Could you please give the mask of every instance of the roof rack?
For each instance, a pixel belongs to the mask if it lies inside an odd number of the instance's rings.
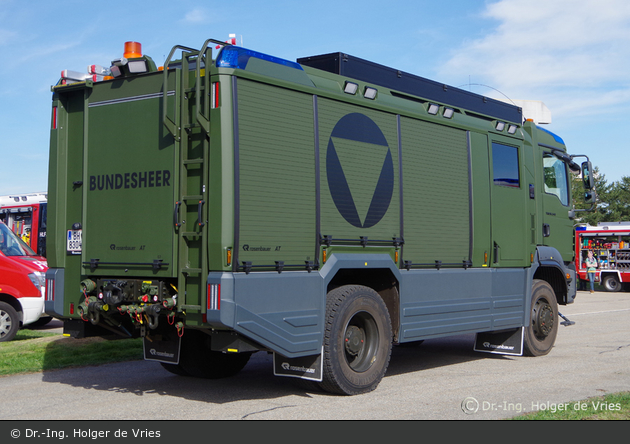
[[[414,75],[346,54],[339,52],[296,59],[299,64],[326,71],[395,90],[451,106],[500,119],[520,124],[523,122],[522,108],[500,101]]]

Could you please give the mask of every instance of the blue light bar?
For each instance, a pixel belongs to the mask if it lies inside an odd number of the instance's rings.
[[[553,137],[555,141],[559,143],[564,145],[565,144],[562,138],[550,131],[538,125],[536,125],[537,129],[538,129],[546,133],[547,133]]]
[[[216,60],[216,66],[220,68],[224,68],[245,69],[250,58],[254,57],[263,60],[301,70],[304,70],[298,63],[265,54],[235,46],[224,46],[219,53]]]

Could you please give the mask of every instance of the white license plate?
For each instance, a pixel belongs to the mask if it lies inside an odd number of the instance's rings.
[[[67,230],[67,252],[72,253],[81,253],[82,249],[82,230]]]

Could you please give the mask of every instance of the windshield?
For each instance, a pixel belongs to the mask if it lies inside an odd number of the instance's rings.
[[[29,246],[16,235],[2,222],[0,222],[0,251],[7,256],[35,256],[36,254]]]

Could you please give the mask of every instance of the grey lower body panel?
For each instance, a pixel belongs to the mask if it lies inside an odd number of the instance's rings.
[[[208,280],[209,285],[221,284],[220,297],[220,308],[206,311],[208,322],[220,326],[226,326],[269,349],[288,357],[308,356],[320,353],[323,339],[325,300],[324,280],[318,272],[299,272],[293,271],[280,273],[275,272],[237,273],[210,273]]]
[[[523,326],[527,321],[529,300],[531,292],[531,269],[498,269],[484,268],[424,270],[398,270],[387,256],[373,255],[367,259],[354,255],[338,255],[318,271],[308,272],[304,271],[235,273],[210,273],[208,280],[210,286],[220,284],[220,308],[207,310],[207,321],[217,328],[228,328],[288,358],[320,354],[325,329],[326,293],[328,284],[338,270],[363,267],[390,268],[399,283],[400,305],[399,343],[456,334],[506,330]]]
[[[401,291],[401,322],[399,342],[406,342],[456,334],[503,330],[522,326],[525,322],[526,312],[525,308],[531,291],[528,276],[528,269],[503,269],[474,268],[470,269],[412,270],[408,273],[402,272]]]

